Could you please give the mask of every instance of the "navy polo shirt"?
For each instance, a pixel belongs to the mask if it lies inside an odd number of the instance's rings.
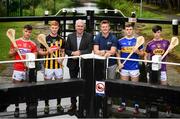
[[[111,33],[110,32],[108,36],[106,39],[103,35],[102,37],[102,33],[100,33],[97,35],[96,36],[94,40],[94,45],[99,45],[99,50],[110,50],[112,46],[116,47],[117,49],[117,38]],[[111,66],[115,64],[116,64],[117,60],[113,59],[110,59],[109,62],[109,66]]]

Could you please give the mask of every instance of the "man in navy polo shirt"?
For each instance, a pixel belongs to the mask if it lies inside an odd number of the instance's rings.
[[[96,54],[104,57],[115,56],[116,52],[117,43],[117,39],[110,31],[110,22],[106,20],[102,20],[104,21],[101,21],[100,26],[100,30],[101,32],[95,37],[94,42],[94,53]],[[116,70],[117,64],[117,60],[113,59],[109,59],[109,61],[107,71],[107,79],[115,79]],[[96,70],[96,74],[98,71],[99,75],[95,77],[98,79],[100,79],[105,77],[104,74],[105,71],[102,69],[98,69],[100,70]],[[110,97],[108,100],[108,109],[109,111],[112,107],[112,102]],[[99,102],[96,109],[98,110],[96,111],[100,111],[101,104],[99,103],[101,102]],[[98,65],[105,65],[100,63],[102,62],[98,62]],[[98,99],[97,100],[98,102]]]
[[[111,56],[115,56],[116,52],[117,43],[117,39],[110,31],[110,22],[107,20],[102,20],[100,24],[100,28],[101,32],[95,37],[94,42],[94,53],[101,56],[107,57]],[[114,59],[109,59],[108,69],[107,74],[108,72],[108,79],[115,79],[115,73],[117,65],[117,61]]]

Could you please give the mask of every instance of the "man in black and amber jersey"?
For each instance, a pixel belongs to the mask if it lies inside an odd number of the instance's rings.
[[[46,41],[48,45],[50,48],[47,52],[47,50],[42,44],[40,47],[39,54],[45,56],[45,58],[63,57],[65,56],[64,50],[65,48],[65,40],[58,35],[59,26],[59,22],[55,21],[51,21],[50,26],[50,33],[47,37],[46,35]],[[63,71],[62,67],[63,59],[59,60],[55,60],[51,59],[53,60],[45,60],[44,63],[44,69],[45,67],[44,75],[44,79],[47,80],[52,80],[54,78],[56,80],[63,79]],[[59,97],[57,100],[57,111],[59,112],[63,112],[63,108],[60,103],[61,101],[61,99]],[[49,101],[47,100],[45,100],[45,106],[44,113],[47,114],[49,113]]]

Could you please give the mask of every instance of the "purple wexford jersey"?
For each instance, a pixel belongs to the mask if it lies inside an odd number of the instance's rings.
[[[167,40],[161,39],[163,40],[153,40],[148,43],[146,48],[146,52],[149,53],[151,58],[152,58],[153,55],[163,55],[167,49],[170,43],[168,40]],[[161,66],[161,71],[166,71],[166,66],[167,65],[163,64]],[[165,61],[166,61],[166,57],[162,60]]]

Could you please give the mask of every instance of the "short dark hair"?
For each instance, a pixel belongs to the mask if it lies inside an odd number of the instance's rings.
[[[110,22],[107,20],[102,20],[100,23],[100,25],[105,24],[109,24],[110,26]]]
[[[26,25],[25,24],[24,29],[31,30],[33,29],[31,25]]]
[[[152,27],[152,31],[155,33],[160,30],[161,31],[162,31],[162,27],[158,25],[156,25]]]

